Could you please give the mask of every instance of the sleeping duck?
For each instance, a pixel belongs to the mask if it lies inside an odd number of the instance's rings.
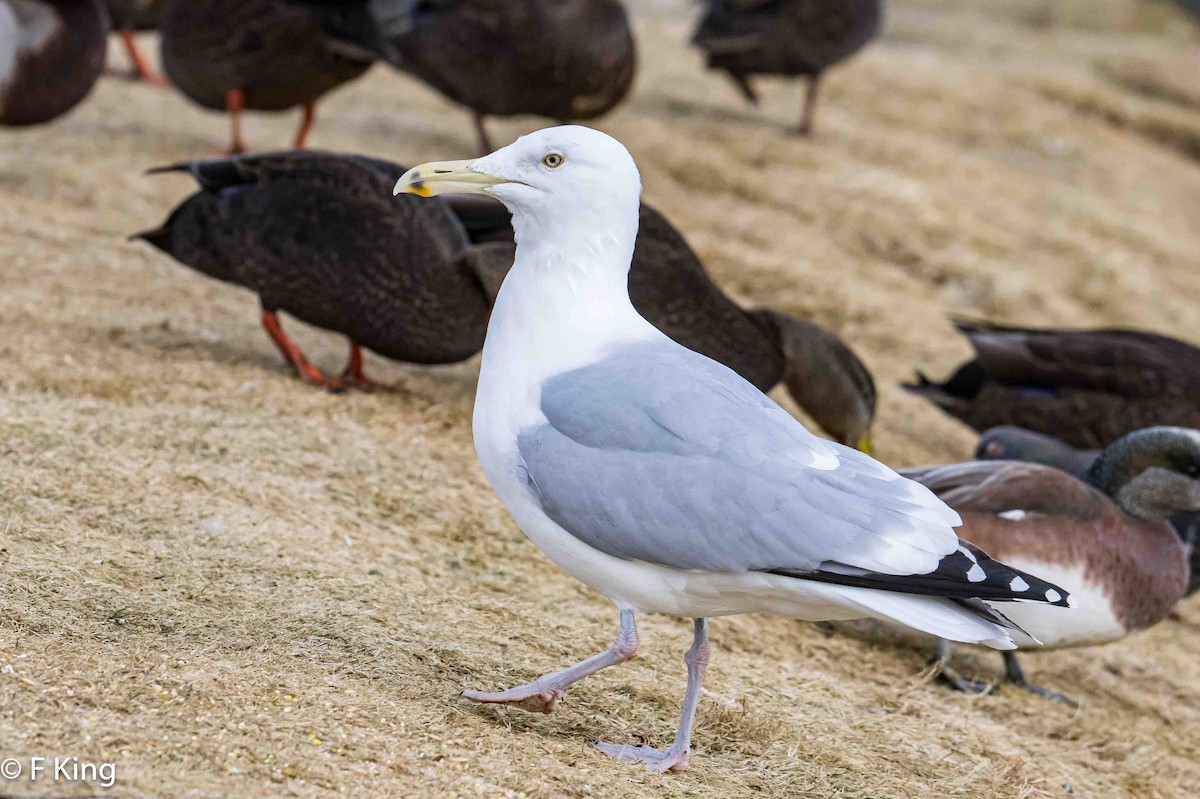
[[[981,432],[999,425],[1013,425],[1054,436],[1075,447],[1100,448],[1135,430],[1160,424],[1200,428],[1200,349],[1175,339],[1142,331],[1026,329],[956,319],[955,327],[967,337],[977,356],[940,384],[918,373],[918,382],[904,387]]]

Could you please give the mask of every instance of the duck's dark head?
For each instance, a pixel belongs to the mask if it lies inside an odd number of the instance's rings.
[[[1144,519],[1165,521],[1176,514],[1200,511],[1200,431],[1188,428],[1162,426],[1143,429],[1127,435],[1108,446],[1087,473],[1087,480],[1113,498],[1124,511]]]

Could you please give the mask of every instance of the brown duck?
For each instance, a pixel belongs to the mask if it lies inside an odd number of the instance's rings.
[[[100,0],[0,0],[0,126],[26,126],[47,122],[71,110],[87,96],[103,71],[109,22],[108,15]]]
[[[807,80],[807,89],[801,118],[796,132],[801,135],[811,134],[821,77],[826,69],[854,54],[878,34],[881,18],[881,0],[707,0],[705,14],[693,36],[693,43],[707,54],[709,68],[726,72],[750,102],[756,104],[759,99],[749,79],[754,75],[804,76]]]
[[[205,108],[227,111],[231,124],[231,153],[245,150],[239,125],[242,110],[280,111],[303,106],[303,118],[293,146],[304,147],[315,116],[316,101],[327,92],[365,73],[375,59],[392,54],[386,35],[400,22],[407,0],[347,0],[337,3],[314,0],[169,0],[161,25],[162,61],[168,77],[185,95]]]
[[[1117,640],[1161,622],[1188,590],[1189,566],[1184,545],[1169,522],[1178,513],[1200,511],[1200,431],[1174,427],[1155,427],[1131,433],[1104,449],[1082,480],[1060,470],[1039,464],[1010,461],[979,461],[904,471],[904,475],[926,485],[963,517],[960,537],[1015,568],[1036,574],[1068,590],[1076,603],[1075,609],[1049,611],[1034,603],[1006,606],[1004,614],[1048,649],[1094,645]],[[1007,681],[1053,698],[1066,698],[1028,684],[1014,653],[1005,653]],[[950,670],[946,675],[962,690],[975,688]],[[942,645],[943,662],[950,652]]]
[[[513,236],[507,212],[499,203],[482,198],[423,201],[415,197],[391,198],[391,188],[406,169],[386,161],[321,153],[287,152],[243,158],[193,162],[166,168],[190,173],[202,188],[177,208],[162,227],[139,236],[183,263],[207,275],[253,289],[261,299],[264,326],[286,358],[306,380],[335,389],[375,385],[362,374],[360,346],[396,360],[422,364],[453,363],[480,351],[494,295],[513,261]],[[730,366],[764,389],[784,380],[801,406],[832,436],[846,443],[867,445],[875,404],[874,385],[868,372],[844,343],[816,326],[772,310],[745,312],[718,290],[679,233],[658,213],[643,205],[630,282],[634,304],[652,322],[684,344]],[[352,360],[341,378],[327,377],[309,362],[279,327],[278,312],[283,310],[311,324],[349,336]]]
[[[977,355],[942,383],[933,382],[918,372],[918,382],[904,386],[979,431],[1002,425],[1014,425],[1056,437],[1077,448],[1100,448],[1133,431],[1158,424],[1200,428],[1200,349],[1178,340],[1142,331],[1026,329],[956,319],[955,326],[968,338]]]
[[[635,73],[635,45],[626,13],[619,0],[408,0],[407,28],[392,40],[402,69],[424,81],[456,103],[472,109],[481,153],[493,150],[484,125],[484,116],[538,115],[560,121],[593,119],[607,113],[627,95]]]

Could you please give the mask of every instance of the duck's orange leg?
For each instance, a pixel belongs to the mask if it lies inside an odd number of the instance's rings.
[[[315,103],[306,103],[303,107],[303,114],[301,124],[298,130],[293,146],[296,149],[304,149],[307,145],[307,140],[315,119]]]
[[[333,391],[340,391],[345,388],[341,381],[327,376],[309,362],[300,349],[283,330],[275,312],[263,309],[262,314],[262,325],[276,345],[287,362],[294,367],[301,379]]]
[[[164,88],[169,87],[169,82],[165,77],[154,70],[142,54],[137,44],[134,33],[129,30],[119,30],[118,34],[122,41],[132,65],[134,74],[137,78],[151,84]]]
[[[231,143],[228,151],[229,155],[244,153],[246,149],[241,133],[241,113],[245,105],[245,95],[241,89],[232,89],[226,92],[225,98],[226,110],[230,117],[231,129]]]
[[[340,378],[341,382],[348,388],[354,388],[365,391],[389,390],[388,386],[377,382],[367,377],[364,372],[361,346],[351,340],[349,360],[347,365]]]

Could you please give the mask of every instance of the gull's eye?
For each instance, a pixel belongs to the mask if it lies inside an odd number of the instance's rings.
[[[561,154],[552,152],[544,156],[541,160],[542,164],[551,169],[555,169],[561,166],[565,161],[564,157]]]

